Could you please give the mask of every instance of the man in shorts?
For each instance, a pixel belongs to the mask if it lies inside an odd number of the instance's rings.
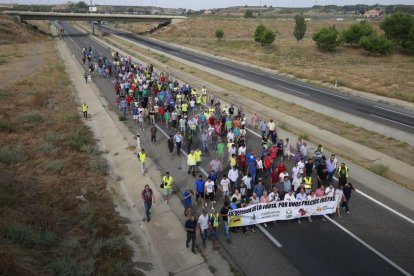
[[[163,175],[162,182],[164,191],[164,195],[166,199],[165,204],[168,204],[168,200],[169,200],[172,194],[172,188],[174,183],[173,181],[173,177],[169,175],[171,174],[168,172],[167,171],[164,177]]]
[[[230,180],[228,179],[226,174],[224,174],[222,179],[220,183],[220,184],[222,188],[223,198],[223,202],[226,202],[226,198],[228,198],[230,193]]]

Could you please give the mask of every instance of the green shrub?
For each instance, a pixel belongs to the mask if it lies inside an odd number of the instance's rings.
[[[123,121],[121,122],[127,121],[127,117],[122,115],[119,115],[119,121]]]
[[[215,35],[218,40],[221,40],[222,39],[224,35],[224,31],[222,29],[218,29],[215,31]]]
[[[93,159],[90,165],[90,167],[93,171],[106,172],[107,172],[108,168],[108,164],[106,160],[107,159],[105,159],[101,157],[96,157],[98,158]]]
[[[37,229],[32,226],[19,223],[14,223],[5,226],[0,229],[0,233],[1,237],[10,241],[16,244],[18,244],[27,248],[32,248],[36,246],[47,247],[51,247],[56,245],[58,240],[56,234],[50,231]]]
[[[57,152],[58,150],[58,149],[54,147],[51,143],[45,142],[47,143],[44,143],[38,146],[37,149],[38,151],[48,153]]]
[[[381,55],[387,55],[392,54],[395,48],[395,45],[393,41],[389,39],[384,35],[383,34],[379,35],[376,33],[372,33],[372,34],[368,36],[362,37],[359,43],[361,47],[368,51],[368,52]]]
[[[318,32],[314,33],[313,38],[319,48],[325,50],[334,50],[339,44],[338,36],[339,32],[336,30],[335,26],[331,26],[329,27],[325,27],[321,28]]]
[[[388,172],[389,168],[388,166],[383,164],[380,162],[381,163],[376,163],[371,166],[370,169],[371,171],[380,176],[386,176],[387,172]]]
[[[70,148],[76,150],[80,151],[81,150],[83,146],[91,144],[92,141],[86,127],[87,126],[82,125],[75,127],[74,132],[74,133],[68,137],[69,141]]]
[[[24,152],[22,146],[18,145],[17,146],[11,147],[1,147],[0,150],[0,162],[8,164],[15,163],[17,163],[23,160],[24,160]]]
[[[393,40],[394,42],[403,47],[406,47],[406,44],[409,39],[410,30],[414,24],[414,17],[408,13],[403,12],[399,11],[394,13],[386,18],[380,25],[381,29],[384,30],[385,34],[388,38]]]
[[[3,182],[0,186],[0,206],[5,206],[12,207],[22,195],[22,192],[18,185],[15,184],[17,183],[3,184]]]
[[[299,15],[296,15],[295,17],[295,21],[294,36],[298,42],[299,41],[302,40],[306,32],[306,22],[304,17]]]
[[[32,112],[18,116],[18,120],[23,123],[38,123],[43,122],[43,119],[39,112],[35,111]]]
[[[62,161],[58,159],[57,160],[53,160],[47,163],[43,166],[43,170],[46,172],[57,173],[59,173],[62,167]]]
[[[274,31],[267,27],[262,24],[259,24],[256,28],[254,35],[254,39],[256,42],[260,42],[262,46],[271,44],[272,43],[273,43],[276,37],[276,33]]]
[[[54,142],[60,139],[61,137],[62,136],[57,133],[52,131],[50,131],[46,133],[45,138],[46,141],[52,143],[50,142]]]
[[[367,21],[361,21],[360,23],[356,23],[351,25],[348,29],[344,30],[341,34],[341,40],[342,42],[351,44],[351,47],[353,44],[357,44],[361,41],[360,40],[362,37],[371,35],[374,31],[371,24]]]
[[[0,124],[0,130],[1,132],[5,132],[9,133],[15,130],[16,126],[15,124],[9,121],[1,121]]]
[[[91,144],[90,145],[86,145],[82,146],[81,150],[88,153],[89,154],[95,155],[99,155],[100,153],[101,152],[97,149],[95,145]]]

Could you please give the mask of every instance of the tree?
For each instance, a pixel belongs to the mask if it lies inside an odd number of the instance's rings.
[[[412,50],[414,50],[414,23],[410,30],[407,40],[405,44],[405,48]]]
[[[224,31],[222,29],[218,29],[215,31],[215,35],[218,40],[222,40],[220,39],[223,38],[224,34]]]
[[[266,30],[266,28],[263,24],[259,24],[256,28],[254,35],[254,38],[255,42],[261,42],[262,40],[263,35]]]
[[[391,40],[387,38],[384,34],[379,35],[378,33],[374,32],[369,35],[370,36],[365,36],[361,38],[359,43],[361,47],[368,51],[368,52],[381,55],[387,55],[392,54],[395,48],[395,43]]]
[[[334,50],[339,44],[338,36],[339,32],[336,30],[335,26],[331,26],[329,27],[324,27],[322,28],[317,32],[313,34],[313,39],[316,43],[319,48],[325,50]]]
[[[249,10],[246,10],[244,16],[246,18],[253,18],[254,16],[253,15],[253,11]]]
[[[306,32],[306,25],[305,18],[302,16],[296,15],[295,18],[296,25],[295,26],[294,33],[293,33],[298,42],[303,39],[304,36]]]
[[[256,28],[254,35],[254,39],[256,42],[260,42],[262,46],[271,44],[272,43],[273,43],[276,37],[276,32],[275,32],[269,28],[268,28],[262,24],[259,24]]]
[[[406,43],[408,39],[409,33],[411,28],[414,24],[414,17],[407,13],[397,12],[386,18],[383,22],[381,22],[380,26],[384,31],[386,36],[402,47],[406,47]]]
[[[274,41],[276,37],[276,33],[272,30],[268,28],[267,27],[263,35],[261,43],[262,43],[262,47],[264,45],[269,45],[274,42]]]
[[[351,25],[348,29],[344,30],[341,34],[341,41],[351,44],[351,46],[354,44],[358,44],[361,38],[361,37],[370,35],[374,32],[372,27],[370,23],[367,21],[361,21],[360,23],[356,23]]]

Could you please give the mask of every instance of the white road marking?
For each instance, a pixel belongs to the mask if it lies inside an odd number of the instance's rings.
[[[370,114],[371,116],[379,118],[385,120],[390,121],[394,123],[406,126],[412,128],[414,128],[413,126],[407,125],[408,124],[398,122],[394,120],[389,119],[379,116],[372,114]]]
[[[413,220],[406,216],[400,213],[388,206],[379,201],[365,193],[358,190],[356,192],[370,200],[384,208],[398,216],[410,223],[413,224],[414,224],[414,220]]]
[[[400,112],[389,109],[383,107],[377,106],[373,106],[376,108],[384,110],[395,113],[405,116],[409,117],[414,118],[414,116]]]
[[[207,64],[207,63],[199,59],[195,59],[195,57],[193,60],[203,64]]]
[[[281,248],[282,246],[282,244],[273,237],[265,228],[260,225],[257,225],[258,229],[262,231],[264,235],[270,239],[277,247]],[[168,138],[169,138],[169,136],[161,127],[156,124],[155,124],[158,129]],[[207,178],[208,174],[202,167],[199,167],[199,169]],[[181,151],[186,157],[187,155],[187,154],[182,148]],[[221,188],[218,184],[218,187],[221,191]]]
[[[337,222],[333,220],[328,216],[324,215],[325,218],[342,230],[356,240],[381,258],[387,262],[392,266],[401,272],[402,274],[407,275],[411,275],[410,273],[406,271],[394,262],[387,257],[382,254],[377,250],[370,245],[354,234],[346,228]]]
[[[277,86],[287,90],[289,90],[295,93],[298,93],[309,97],[311,95],[301,92],[300,92],[296,90],[280,85],[277,85]]]
[[[412,224],[414,224],[414,220],[404,215],[392,208],[383,203],[378,200],[359,190],[356,191],[356,192],[361,195],[375,203],[389,211],[403,219],[408,222]],[[248,128],[245,129],[250,132],[254,135],[261,138],[261,137],[259,134],[252,130]],[[332,177],[337,181],[338,181],[338,178],[336,177]],[[291,155],[291,156],[295,156],[292,152]]]
[[[262,225],[258,224],[256,225],[258,229],[262,231],[267,238],[268,238],[279,248],[283,247],[281,243],[275,239],[273,235],[268,232]]]
[[[244,74],[237,71],[232,70],[228,69],[226,69],[226,71],[236,74],[236,75],[245,76]]]

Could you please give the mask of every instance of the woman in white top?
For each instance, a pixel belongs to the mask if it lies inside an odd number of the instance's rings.
[[[290,141],[289,138],[286,138],[283,146],[284,156],[285,157],[286,157],[288,161],[290,161],[291,151]]]
[[[230,200],[232,201],[234,197],[235,199],[236,197],[236,204],[240,204],[241,202],[241,195],[238,189],[235,189],[235,193],[232,195]]]

